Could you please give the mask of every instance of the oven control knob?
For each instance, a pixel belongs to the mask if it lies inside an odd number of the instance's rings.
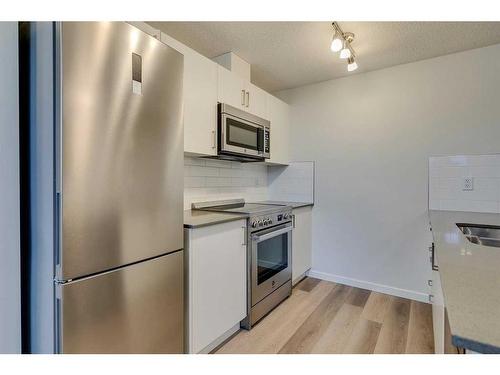
[[[253,228],[256,228],[258,225],[257,221],[253,221],[251,225]]]
[[[286,212],[283,216],[284,219],[288,219],[289,218],[289,214],[287,213]]]
[[[272,220],[273,219],[268,219],[268,223],[269,225],[273,223]]]
[[[264,225],[269,225],[270,222],[269,219],[266,218],[264,221]]]
[[[259,226],[263,226],[263,221],[261,220],[259,220],[258,223]]]

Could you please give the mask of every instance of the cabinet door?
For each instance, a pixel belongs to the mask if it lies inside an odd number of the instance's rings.
[[[269,94],[263,90],[256,86],[248,82],[247,87],[246,110],[251,113],[264,119],[268,119],[268,98]]]
[[[184,151],[195,154],[210,155],[217,155],[216,135],[217,117],[217,89],[218,81],[217,65],[211,61],[193,51],[185,53],[184,76]]]
[[[246,103],[246,83],[244,79],[233,73],[222,66],[218,66],[218,101],[222,103],[228,104],[234,107],[238,108],[242,110],[247,110]]]
[[[176,49],[184,55],[183,96],[184,148],[184,152],[199,155],[217,155],[217,149],[216,145],[217,105],[218,79],[217,64],[203,56],[162,32],[161,37],[162,42]]]
[[[270,159],[266,162],[274,164],[288,164],[290,159],[289,152],[290,135],[289,120],[289,105],[271,95],[268,95],[268,116],[271,123],[271,134],[270,155]]]
[[[439,273],[438,271],[432,271],[432,285],[431,292],[433,296],[432,305],[433,328],[434,334],[434,338],[435,354],[443,354],[444,352],[445,319],[444,316],[444,299],[441,288],[441,283]]]
[[[292,232],[292,283],[294,284],[298,282],[304,273],[310,269],[312,265],[312,208],[308,206],[299,208],[293,210],[294,220],[294,228]]]
[[[245,242],[246,220],[240,220],[232,222],[190,230],[190,240],[188,245],[189,269],[189,352],[198,353],[208,346],[241,321],[246,315],[246,247]]]

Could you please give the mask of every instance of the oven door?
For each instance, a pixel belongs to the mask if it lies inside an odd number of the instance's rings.
[[[251,293],[252,305],[253,306],[286,282],[291,279],[291,268],[292,224],[288,223],[252,234],[251,239],[252,248],[251,283],[252,289]]]
[[[225,154],[233,154],[262,159],[264,158],[264,128],[261,126],[226,113],[221,113],[220,133],[221,137],[220,142],[219,152]]]

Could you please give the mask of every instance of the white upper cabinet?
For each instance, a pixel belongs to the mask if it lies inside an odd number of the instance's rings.
[[[286,103],[271,95],[268,95],[268,115],[271,125],[270,159],[265,162],[273,164],[288,164],[290,160],[290,152],[289,148],[290,138],[290,129],[289,125],[290,121],[289,114],[289,107]]]
[[[254,85],[248,82],[247,83],[247,111],[255,115],[265,119],[269,119],[268,108],[268,98],[269,94],[265,91]]]
[[[218,79],[217,64],[165,34],[161,32],[161,41],[166,44],[176,49],[184,55],[184,85],[183,89],[184,119],[184,152],[199,155],[217,155],[216,135],[217,131],[217,95]]]
[[[244,75],[236,73],[209,59],[166,34],[143,22],[129,22],[134,26],[155,37],[184,55],[184,85],[183,92],[184,152],[197,156],[217,156],[217,102],[225,103],[242,110],[271,121],[271,159],[266,162],[274,164],[287,164],[289,160],[289,109],[288,105],[251,83]]]
[[[247,84],[244,79],[221,66],[218,66],[218,101],[243,110],[247,110],[246,103],[246,88]]]
[[[269,94],[238,75],[219,65],[218,70],[218,101],[232,106],[266,119],[268,119],[267,98]]]

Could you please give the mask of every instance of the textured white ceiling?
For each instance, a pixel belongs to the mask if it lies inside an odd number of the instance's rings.
[[[252,65],[252,81],[257,85],[272,92],[340,77],[430,58],[461,51],[500,43],[500,22],[338,22],[344,31],[355,32],[356,38],[352,45],[357,54],[358,70],[349,74],[346,70],[346,63],[328,49],[333,34],[330,22],[149,22],[149,23],[206,56],[211,58],[232,50]]]

